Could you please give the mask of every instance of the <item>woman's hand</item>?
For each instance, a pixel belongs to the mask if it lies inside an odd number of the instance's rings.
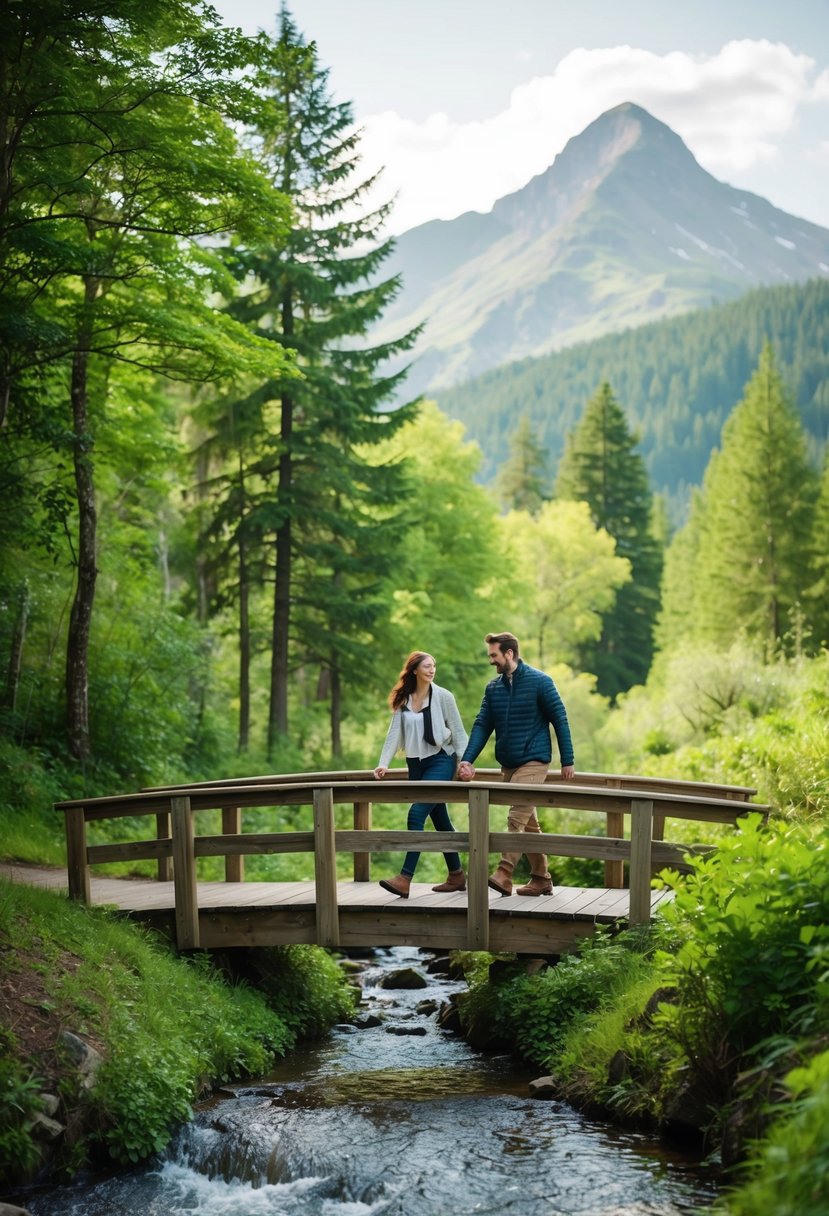
[[[386,767],[381,766],[377,766],[374,770],[374,775],[375,779],[381,779],[384,777],[388,770]]]
[[[467,782],[472,780],[475,774],[475,770],[472,764],[466,761],[461,761],[458,768],[458,776],[461,781]]]

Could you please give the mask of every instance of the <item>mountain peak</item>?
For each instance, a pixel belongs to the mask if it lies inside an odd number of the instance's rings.
[[[520,190],[499,200],[488,214],[471,213],[456,220],[426,225],[399,236],[390,269],[403,276],[403,291],[386,314],[377,340],[384,340],[426,320],[406,391],[435,391],[506,363],[725,300],[761,285],[801,282],[813,277],[829,277],[829,231],[780,211],[763,199],[721,183],[700,166],[679,135],[642,107],[629,101],[605,111],[566,144],[550,166]]]

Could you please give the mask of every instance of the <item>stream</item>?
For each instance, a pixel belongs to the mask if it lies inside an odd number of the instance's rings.
[[[109,1179],[32,1190],[15,1198],[35,1216],[406,1216],[505,1214],[529,1216],[678,1216],[707,1209],[717,1193],[713,1181],[698,1168],[643,1136],[589,1121],[564,1103],[528,1098],[528,1081],[537,1074],[520,1070],[509,1056],[477,1054],[461,1039],[438,1027],[434,1008],[466,985],[426,971],[431,956],[414,948],[399,947],[372,952],[358,977],[365,995],[360,1015],[378,1015],[381,1024],[368,1028],[336,1027],[324,1041],[299,1049],[257,1084],[233,1085],[199,1106],[192,1122],[181,1129],[162,1157]],[[428,980],[426,989],[382,988],[383,977],[402,967],[414,967]]]

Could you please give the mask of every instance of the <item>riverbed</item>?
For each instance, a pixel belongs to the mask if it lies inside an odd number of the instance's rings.
[[[529,1098],[528,1083],[534,1074],[521,1070],[509,1056],[474,1053],[462,1039],[438,1027],[435,1009],[465,984],[427,971],[431,956],[414,947],[375,951],[357,964],[363,995],[362,1016],[380,1024],[361,1029],[349,1025],[334,1028],[323,1042],[298,1050],[258,1083],[230,1087],[199,1107],[192,1122],[180,1130],[164,1155],[117,1177],[34,1191],[16,1198],[35,1216],[434,1216],[483,1214],[525,1216],[682,1216],[708,1208],[716,1195],[715,1181],[695,1165],[644,1137],[593,1123],[562,1102]],[[424,989],[383,988],[384,978],[398,968],[414,967],[428,982]]]

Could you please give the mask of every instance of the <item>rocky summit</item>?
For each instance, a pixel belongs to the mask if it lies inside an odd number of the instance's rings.
[[[670,128],[636,105],[625,103],[603,114],[566,145],[550,167],[520,190],[499,200],[488,214],[469,212],[451,221],[431,221],[399,236],[389,269],[402,274],[403,288],[374,337],[383,341],[424,320],[426,325],[414,351],[415,363],[406,385],[407,393],[437,391],[514,360],[545,354],[569,345],[729,299],[758,286],[800,282],[829,274],[829,230],[778,210],[761,197],[723,184],[702,168],[680,138]]]

